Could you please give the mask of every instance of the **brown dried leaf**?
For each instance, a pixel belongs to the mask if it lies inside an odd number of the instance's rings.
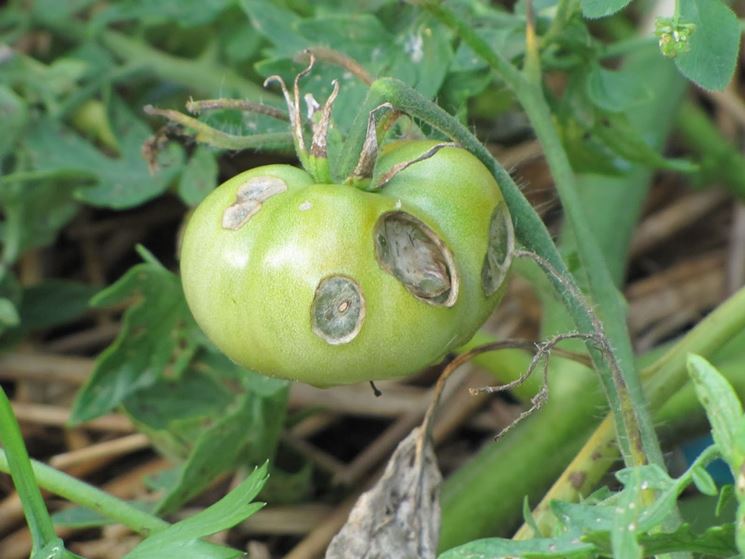
[[[387,465],[384,474],[374,487],[359,498],[343,528],[333,539],[326,552],[325,559],[347,559],[351,557],[363,559],[435,559],[440,525],[439,489],[442,480],[429,436],[423,441],[419,441],[420,428],[416,428],[399,445]],[[421,451],[416,447],[421,443]]]

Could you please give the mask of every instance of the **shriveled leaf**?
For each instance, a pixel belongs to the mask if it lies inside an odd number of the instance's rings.
[[[734,12],[722,0],[690,0],[681,3],[681,17],[684,21],[694,24],[695,28],[689,39],[689,49],[675,57],[675,63],[683,75],[703,88],[713,90],[723,90],[732,78],[737,61],[741,31],[739,20]]]
[[[79,184],[75,194],[79,200],[92,205],[120,209],[136,206],[161,194],[182,170],[183,150],[176,143],[171,143],[158,157],[159,169],[152,175],[142,154],[143,143],[151,134],[150,129],[128,109],[123,102],[116,100],[112,104],[111,119],[121,150],[120,156],[115,157],[106,155],[86,140],[61,124],[49,118],[43,118],[35,123],[26,139],[26,146],[35,171],[63,177],[75,177]]]
[[[113,344],[100,354],[90,377],[76,397],[70,421],[76,423],[92,419],[106,413],[117,406],[126,398],[139,390],[154,384],[169,370],[170,375],[178,377],[190,361],[202,336],[186,305],[178,278],[160,265],[149,262],[132,267],[120,280],[97,295],[92,302],[94,306],[105,307],[136,299],[131,307],[125,312],[120,332]]]
[[[351,512],[346,524],[331,542],[325,555],[326,559],[347,559],[351,557],[365,557],[369,559],[426,559],[435,557],[439,533],[440,517],[439,492],[441,477],[431,443],[426,439],[420,456],[416,455],[420,428],[412,431],[398,446],[388,463],[382,477],[373,488],[360,497]]]
[[[131,552],[124,559],[221,559],[236,558],[244,555],[240,551],[204,542],[198,539],[235,526],[263,507],[263,503],[252,503],[253,499],[257,496],[267,479],[267,464],[258,468],[238,486],[216,503],[196,514],[148,537]]]
[[[580,0],[583,15],[588,18],[599,18],[608,16],[613,14],[627,6],[631,0]]]

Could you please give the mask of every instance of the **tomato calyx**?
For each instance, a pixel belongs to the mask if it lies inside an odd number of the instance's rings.
[[[310,73],[315,63],[315,58],[312,53],[306,51],[309,57],[309,65],[296,76],[293,83],[293,91],[291,95],[282,77],[278,75],[269,76],[264,82],[265,87],[271,83],[275,82],[279,84],[287,105],[295,149],[302,166],[318,183],[330,183],[331,177],[328,163],[327,144],[328,132],[331,121],[331,113],[334,103],[339,92],[339,84],[337,80],[332,81],[333,91],[321,108],[311,94],[306,94],[305,99],[312,125],[312,138],[310,150],[306,148],[304,136],[299,81]],[[312,118],[320,112],[320,118]]]

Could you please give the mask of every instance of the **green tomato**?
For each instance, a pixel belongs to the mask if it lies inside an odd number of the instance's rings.
[[[473,156],[463,149],[447,147],[399,172],[379,191],[369,192],[347,185],[315,184],[309,173],[288,165],[267,165],[236,175],[215,190],[197,207],[184,232],[181,253],[181,270],[186,298],[195,318],[210,339],[235,362],[264,374],[324,386],[405,376],[417,372],[468,340],[490,315],[501,296],[512,255],[513,233],[508,211],[491,173]],[[398,142],[385,147],[375,169],[379,173],[414,160],[436,145],[430,141]]]

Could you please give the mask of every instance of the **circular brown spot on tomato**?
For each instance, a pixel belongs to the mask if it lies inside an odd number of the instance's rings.
[[[325,278],[318,284],[311,307],[311,320],[313,332],[328,343],[332,345],[338,345],[350,342],[357,336],[363,324],[365,315],[365,301],[359,286],[353,279],[340,275],[333,275]]]

